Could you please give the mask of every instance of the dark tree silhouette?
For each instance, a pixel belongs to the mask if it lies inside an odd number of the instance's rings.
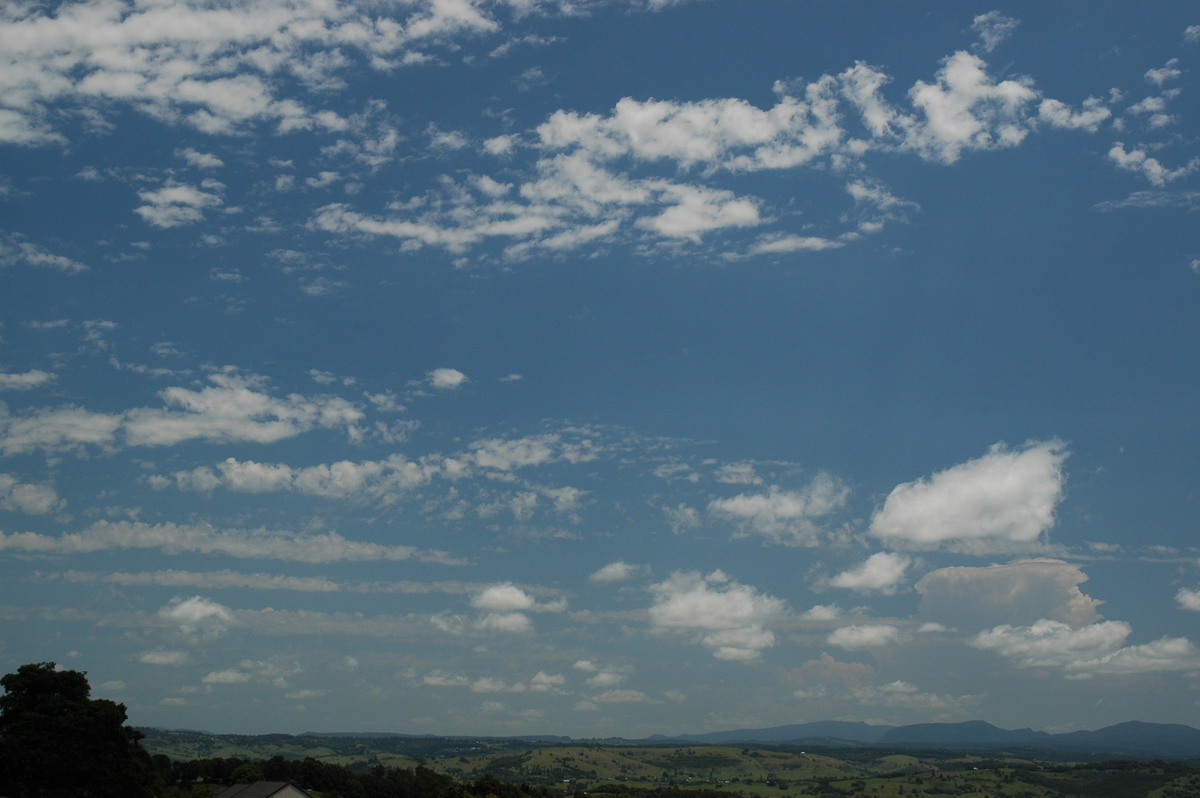
[[[137,742],[143,735],[125,724],[126,706],[103,699],[90,699],[90,686],[83,671],[57,670],[53,661],[26,665],[0,679],[5,692],[0,698],[0,794],[17,798],[116,798],[152,796],[154,778],[149,756]]]

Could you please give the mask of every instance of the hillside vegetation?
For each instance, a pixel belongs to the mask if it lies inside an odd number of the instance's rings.
[[[365,773],[385,768],[435,771],[460,783],[521,785],[522,791],[581,797],[583,793],[620,798],[692,798],[798,796],[1008,796],[1030,798],[1101,796],[1108,798],[1177,798],[1200,795],[1200,768],[1197,763],[1149,761],[1064,762],[1015,754],[890,750],[881,748],[802,750],[790,746],[672,745],[542,742],[526,740],[384,736],[360,737],[207,735],[198,733],[145,730],[143,743],[150,752],[177,760],[232,758],[250,763],[270,759],[303,760]]]

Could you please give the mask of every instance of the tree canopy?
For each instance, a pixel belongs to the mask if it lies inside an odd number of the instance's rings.
[[[153,795],[150,758],[137,742],[143,735],[126,725],[126,706],[109,700],[90,698],[91,689],[84,672],[58,669],[52,661],[21,666],[17,671],[0,678],[4,691],[0,700],[0,793],[15,798],[100,798]]]

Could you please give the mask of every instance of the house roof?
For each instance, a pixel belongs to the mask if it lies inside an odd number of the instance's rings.
[[[297,794],[308,795],[288,782],[278,782],[260,781],[252,784],[239,784],[233,785],[216,794],[215,798],[271,798],[291,787]]]

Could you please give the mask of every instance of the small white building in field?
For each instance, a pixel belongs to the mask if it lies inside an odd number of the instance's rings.
[[[233,785],[216,794],[215,798],[312,798],[308,793],[292,784],[287,782],[276,782],[261,781],[251,784],[239,784]]]

